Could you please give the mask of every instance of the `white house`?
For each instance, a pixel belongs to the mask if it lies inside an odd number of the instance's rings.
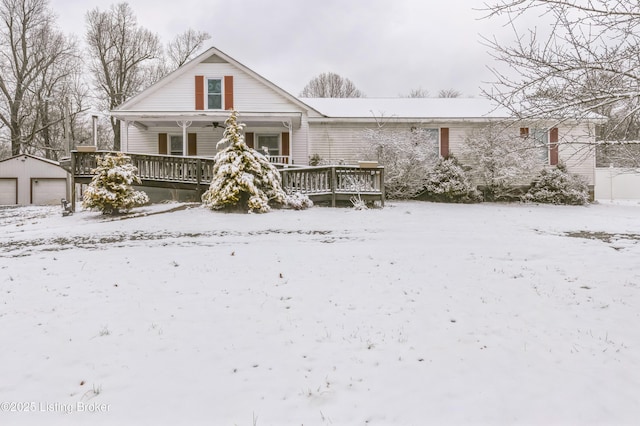
[[[26,154],[22,154],[0,161],[0,205],[44,205],[59,204],[62,198],[69,198],[69,173],[61,168],[58,162]]]
[[[506,112],[496,109],[486,99],[364,98],[301,99],[290,94],[216,48],[211,48],[110,113],[122,121],[121,148],[123,152],[196,156],[214,156],[223,133],[222,126],[231,109],[238,110],[240,121],[246,124],[245,139],[249,145],[268,152],[273,161],[290,164],[307,165],[312,156],[329,161],[354,162],[361,158],[366,142],[362,133],[367,129],[375,129],[382,121],[388,129],[430,129],[437,138],[437,148],[443,156],[459,152],[466,135],[471,131],[492,122],[514,121]],[[513,123],[514,138],[534,135],[542,142],[541,160],[550,166],[564,161],[570,171],[583,175],[590,185],[594,185],[595,155],[593,148],[595,123],[577,123],[570,120],[559,120],[555,122]]]

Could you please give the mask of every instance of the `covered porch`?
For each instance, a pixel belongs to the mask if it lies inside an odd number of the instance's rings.
[[[173,113],[135,112],[128,111],[124,112],[112,112],[113,116],[121,120],[121,148],[122,152],[192,157],[212,157],[226,146],[217,144],[223,137],[225,121],[228,117],[228,111],[210,111],[199,113]],[[244,112],[239,114],[240,121],[244,124],[244,134],[247,145],[263,153],[274,163],[291,165],[295,163],[294,156],[296,134],[301,128],[301,113],[266,113]]]

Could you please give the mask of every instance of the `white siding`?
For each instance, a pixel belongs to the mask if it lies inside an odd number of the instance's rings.
[[[135,104],[129,109],[139,111],[195,111],[195,75],[201,75],[212,78],[220,78],[230,75],[234,77],[234,109],[240,111],[263,112],[301,112],[301,108],[260,81],[233,65],[228,63],[201,63],[190,72],[177,77]]]
[[[559,127],[559,161],[565,163],[569,172],[577,174],[584,177],[589,185],[595,185],[595,143],[594,130],[592,126],[584,125],[578,126],[563,126]]]

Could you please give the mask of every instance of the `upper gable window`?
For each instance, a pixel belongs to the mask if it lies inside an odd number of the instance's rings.
[[[222,109],[223,86],[221,78],[207,78],[207,109]]]

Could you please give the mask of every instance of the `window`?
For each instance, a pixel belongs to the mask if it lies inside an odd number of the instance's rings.
[[[267,155],[271,156],[275,156],[280,155],[280,140],[279,135],[275,134],[271,135],[257,135],[257,146],[256,150],[261,153]]]
[[[222,109],[222,79],[218,78],[211,78],[207,80],[207,109]]]
[[[530,135],[535,144],[537,148],[536,152],[538,157],[543,164],[549,164],[549,131],[544,129],[532,129]]]
[[[170,135],[169,140],[169,147],[170,155],[182,156],[183,154],[183,140],[182,135]]]

